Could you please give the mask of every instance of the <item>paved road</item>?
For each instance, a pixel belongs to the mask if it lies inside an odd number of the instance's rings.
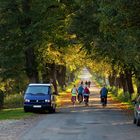
[[[116,108],[116,104],[109,103],[107,107],[106,108],[102,108],[100,104],[98,95],[99,93],[99,89],[95,87],[91,87],[91,90],[90,88],[92,94],[90,98],[90,106],[85,108],[84,104],[80,105],[77,104],[75,108],[71,106],[67,106],[58,110],[59,111],[55,114],[42,114],[42,116],[39,122],[31,128],[28,129],[21,135],[20,140],[136,140],[140,139],[140,127],[135,126],[132,122],[132,118],[127,116],[127,115],[120,110]]]

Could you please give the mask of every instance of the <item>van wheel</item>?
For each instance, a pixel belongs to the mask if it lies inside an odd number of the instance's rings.
[[[137,126],[140,126],[140,118],[137,118],[136,123]]]

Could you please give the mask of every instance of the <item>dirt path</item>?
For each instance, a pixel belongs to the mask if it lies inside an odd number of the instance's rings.
[[[0,121],[0,140],[20,140],[21,133],[22,134],[26,132],[33,126],[37,125],[37,123],[41,121],[44,117],[47,117],[47,114],[34,114],[34,116],[32,117],[20,120],[10,120]],[[94,85],[90,88],[91,93],[89,104],[89,108],[96,109],[102,109],[102,107],[100,103],[99,92],[100,89]],[[71,95],[72,94],[68,93],[60,99],[62,100],[61,105],[61,107],[56,111],[59,112],[70,112],[74,109],[71,103]],[[128,120],[130,121],[132,120],[132,116],[127,114],[127,113],[126,109],[122,108],[122,106],[119,102],[115,102],[110,99],[112,98],[108,98],[108,104],[106,108],[104,109],[111,110],[115,110],[116,108],[117,112],[119,110],[124,113],[126,114]],[[85,107],[84,103],[80,104],[76,103],[76,107],[75,109],[77,110]]]
[[[113,102],[109,99],[107,107],[103,108],[101,104],[100,103],[99,92],[99,88],[92,86],[91,91],[90,101],[88,107],[85,107],[84,103],[80,104],[76,103],[76,105],[74,108],[71,104],[69,96],[66,96],[63,100],[63,107],[60,108],[56,114],[52,114],[44,115],[40,121],[31,129],[20,137],[20,140],[73,140],[93,140],[91,139],[100,140],[135,140],[140,138],[139,127],[137,127],[133,124],[132,119],[133,118],[128,117],[124,111],[120,107],[119,109],[120,104],[117,102]]]
[[[131,118],[133,114],[133,111],[128,109],[128,106],[127,105],[122,103],[118,101],[114,101],[111,97],[112,96],[108,96],[108,103],[106,108],[111,109],[116,109],[114,108],[118,109],[123,112]],[[96,85],[92,84],[94,85],[91,85],[90,91],[92,94],[90,95],[89,102],[89,106],[92,107],[102,108],[101,104],[100,103],[100,97],[99,93],[100,91],[100,87],[99,89]],[[68,93],[60,99],[62,100],[61,103],[61,107],[65,108],[66,106],[66,108],[69,107],[73,107],[71,101],[71,93]],[[84,103],[83,103],[79,105],[78,101],[76,104],[76,106],[84,106]]]

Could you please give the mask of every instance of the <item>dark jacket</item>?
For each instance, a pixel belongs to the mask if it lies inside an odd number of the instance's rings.
[[[103,97],[107,98],[108,91],[106,87],[103,87],[100,92],[101,98]]]

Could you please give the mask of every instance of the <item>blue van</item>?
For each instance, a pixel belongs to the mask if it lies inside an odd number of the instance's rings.
[[[27,112],[33,111],[36,110],[42,110],[46,111],[46,110],[50,112],[55,112],[56,108],[56,94],[54,88],[52,84],[40,84],[37,83],[33,84],[29,84],[26,90],[24,97],[24,111]]]

